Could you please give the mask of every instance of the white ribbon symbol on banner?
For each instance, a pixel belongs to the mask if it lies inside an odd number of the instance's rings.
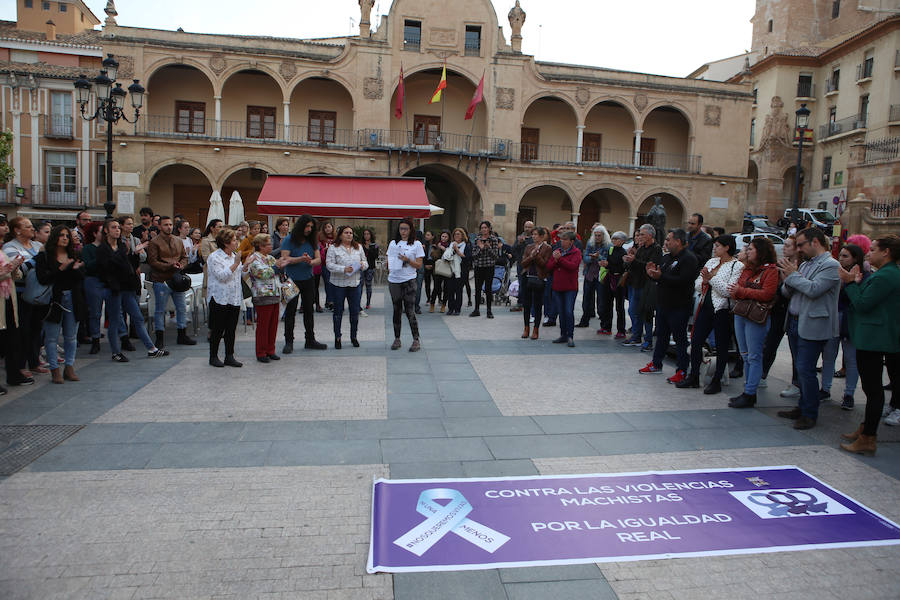
[[[419,556],[423,554],[448,533],[453,533],[488,552],[493,553],[509,540],[509,537],[488,527],[466,518],[472,510],[472,506],[461,493],[455,489],[437,489],[422,490],[416,508],[417,512],[427,517],[425,521],[394,541],[395,544]],[[446,505],[442,505],[435,500],[450,500]]]

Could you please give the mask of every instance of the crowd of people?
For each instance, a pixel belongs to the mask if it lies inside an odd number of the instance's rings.
[[[349,315],[350,344],[358,348],[359,319],[370,307],[377,263],[385,255],[394,334],[391,350],[401,349],[404,314],[411,334],[410,353],[422,349],[418,324],[423,294],[429,312],[460,316],[465,292],[472,317],[494,318],[492,287],[498,262],[516,269],[516,302],[510,310],[523,312],[523,339],[538,340],[543,326],[560,328],[552,343],[575,346],[575,328],[586,328],[598,318],[598,336],[614,336],[623,345],[652,355],[640,374],[663,373],[666,353],[675,354],[675,372],[666,380],[677,389],[703,388],[703,394],[719,394],[726,379],[743,379],[741,393],[729,399],[730,408],[753,408],[785,336],[792,358],[792,383],[780,396],[798,401],[794,409],[778,412],[800,430],[816,426],[820,403],[829,399],[835,378],[845,378],[841,408],[853,409],[855,388],[860,380],[867,399],[864,423],[841,446],[852,452],[875,453],[878,424],[900,425],[900,399],[886,406],[882,376],[885,366],[892,385],[900,376],[900,236],[890,235],[873,240],[861,235],[852,236],[833,259],[830,239],[813,226],[787,236],[780,258],[768,238],[756,237],[739,251],[736,237],[705,226],[702,214],[691,215],[686,227],[662,232],[645,223],[632,236],[595,224],[584,242],[570,222],[547,228],[528,222],[510,245],[484,220],[474,235],[463,229],[418,232],[410,219],[400,220],[393,238],[382,251],[371,228],[359,230],[304,215],[294,222],[279,217],[271,236],[262,222],[243,222],[232,228],[213,218],[202,232],[182,217],[161,216],[144,207],[138,225],[130,215],[95,223],[86,212],[78,213],[75,227],[35,225],[27,218],[0,219],[0,232],[6,240],[0,258],[0,326],[8,386],[32,384],[36,374],[49,374],[52,382],[79,381],[74,364],[79,343],[90,346],[89,354],[100,353],[103,322],[112,360],[124,364],[135,349],[130,339],[139,339],[150,358],[167,357],[165,323],[171,300],[177,332],[175,344],[191,346],[198,342],[188,334],[186,295],[191,287],[189,275],[203,273],[203,296],[209,308],[209,365],[242,367],[235,354],[236,328],[242,311],[256,326],[255,359],[265,364],[276,360],[277,323],[284,321],[282,355],[294,352],[295,315],[302,311],[306,350],[327,349],[316,337],[314,313],[331,310],[335,349],[342,349],[344,308]],[[150,282],[154,303],[151,338],[138,303],[144,279]],[[581,319],[575,321],[575,303],[581,290]],[[224,340],[224,361],[218,349]]]

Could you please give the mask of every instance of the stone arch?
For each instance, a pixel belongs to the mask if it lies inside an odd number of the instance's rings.
[[[213,190],[212,179],[208,171],[200,164],[192,160],[175,158],[162,161],[147,171],[146,190],[147,206],[153,209],[155,213],[168,215],[183,214],[191,224],[203,226],[210,206],[209,201]],[[135,205],[135,209],[141,208]]]
[[[686,223],[686,218],[689,213],[688,204],[682,193],[669,187],[658,187],[642,194],[640,202],[637,204],[635,213],[637,218],[637,226],[643,223],[642,217],[653,205],[653,198],[658,195],[663,197],[663,205],[667,213],[666,229],[679,228],[684,228]],[[676,209],[672,209],[670,200],[674,200],[676,204]]]
[[[517,220],[516,231],[520,230],[525,220],[531,220],[538,226],[550,228],[553,224],[566,222],[573,219],[574,205],[576,196],[568,186],[560,182],[542,181],[532,183],[520,192],[516,206]]]
[[[353,99],[356,88],[353,83],[341,74],[329,70],[325,75],[322,70],[311,70],[294,77],[291,81],[291,87],[288,91],[292,95],[296,88],[305,81],[310,79],[317,78],[331,80],[343,87]]]
[[[406,170],[402,175],[409,177],[424,177],[426,189],[430,202],[445,209],[445,214],[433,216],[425,221],[432,228],[451,228],[461,225],[471,232],[484,215],[483,194],[477,183],[467,174],[453,167],[439,163],[426,163]]]
[[[235,189],[240,194],[243,204],[245,216],[245,220],[259,220],[257,201],[266,179],[256,172],[266,173],[266,177],[271,173],[276,172],[265,166],[258,163],[242,163],[231,168],[220,180],[220,188],[227,215],[230,215],[229,201]]]
[[[297,174],[316,174],[339,175],[344,175],[341,172],[331,167],[321,166],[312,166],[310,167],[305,167],[298,171],[297,170]]]
[[[617,184],[611,183],[604,183],[592,187],[582,197],[578,209],[579,214],[577,228],[578,233],[585,239],[590,235],[590,229],[594,222],[600,222],[612,233],[617,230],[628,231],[633,209],[633,204],[631,196],[625,188]]]
[[[202,72],[207,78],[215,94],[219,79],[209,67],[201,62],[191,58],[186,58],[175,60],[170,57],[164,57],[153,63],[144,70],[143,81],[149,83],[152,77],[160,70],[168,66],[174,66],[185,65],[193,67]]]
[[[356,111],[356,103],[353,90],[343,78],[324,76],[319,72],[311,72],[300,78],[291,88],[289,94],[291,121],[298,129],[292,134],[293,141],[303,143],[307,142],[334,143],[344,146],[355,143],[356,136],[354,132]],[[307,130],[310,114],[314,111],[334,112],[334,121],[328,123],[315,120],[321,125],[311,132]],[[326,129],[333,132],[332,136],[327,136]]]
[[[288,101],[290,96],[288,88],[280,74],[266,63],[257,62],[252,64],[249,62],[244,62],[231,66],[221,73],[218,79],[218,85],[214,87],[215,95],[222,97],[224,88],[231,77],[241,72],[248,71],[258,71],[267,74],[273,80],[277,87],[281,90],[283,101]]]
[[[268,174],[278,173],[278,170],[273,168],[266,164],[255,161],[242,161],[244,162],[237,163],[227,168],[216,181],[216,189],[221,189],[227,179],[231,176],[239,171],[246,169],[255,169],[264,171]]]
[[[584,117],[584,121],[586,121],[592,110],[599,105],[606,103],[617,105],[626,110],[632,119],[633,130],[638,128],[637,125],[642,122],[642,114],[634,108],[631,102],[629,102],[625,97],[609,95],[611,96],[599,97],[585,108]]]
[[[441,61],[432,61],[419,64],[409,70],[404,70],[404,80],[412,76],[425,71],[435,69],[441,69],[446,66],[449,75],[451,72],[464,77],[476,88],[481,78],[458,64],[449,65]],[[393,79],[392,86],[392,93],[395,92],[399,84],[399,71]],[[487,94],[488,90],[486,84],[485,89],[485,99],[487,99]]]
[[[146,171],[147,175],[145,179],[146,183],[147,193],[149,193],[149,187],[154,177],[164,168],[168,166],[180,164],[193,167],[205,176],[212,188],[215,178],[211,172],[202,164],[192,159],[180,157],[165,159],[153,165]]]
[[[490,120],[483,117],[486,104],[478,108],[478,116],[474,122],[465,120],[464,115],[476,89],[478,79],[473,82],[470,74],[453,66],[447,66],[448,87],[444,90],[441,104],[428,104],[440,78],[442,63],[425,63],[404,74],[406,96],[404,116],[399,122],[393,114],[398,92],[398,81],[393,82],[390,96],[381,109],[386,111],[390,128],[382,142],[397,146],[405,146],[411,143],[421,147],[440,148],[452,151],[470,151],[490,150],[487,138]],[[407,132],[407,120],[412,131],[412,137]],[[416,121],[414,116],[423,116],[422,120]]]
[[[665,107],[673,109],[680,113],[686,121],[688,125],[688,136],[691,137],[695,135],[695,125],[688,108],[684,106],[680,103],[666,100],[654,103],[648,106],[642,111],[640,119],[641,129],[643,130],[647,118],[656,109]]]
[[[203,135],[211,133],[210,120],[214,117],[215,93],[215,81],[193,61],[180,62],[168,60],[159,62],[145,82],[147,94],[144,100],[143,117],[146,127],[152,131],[159,127],[163,131],[180,131],[178,125],[179,117],[178,102],[202,103],[205,107],[205,113],[199,122],[193,119],[197,114],[192,108],[189,131]]]
[[[576,120],[577,124],[582,124],[582,116],[577,108],[573,99],[562,93],[552,90],[544,90],[533,95],[528,99],[522,103],[523,108],[522,115],[523,122],[525,114],[533,103],[544,98],[552,98],[564,102],[571,110]]]
[[[559,188],[566,192],[570,199],[578,198],[578,196],[570,185],[560,180],[541,180],[531,182],[520,188],[517,194],[516,209],[517,211],[523,197],[530,191],[536,188],[544,186],[558,187]],[[572,200],[572,205],[574,209],[574,200]]]

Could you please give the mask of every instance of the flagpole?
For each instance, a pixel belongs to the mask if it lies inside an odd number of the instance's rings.
[[[446,88],[442,90],[441,105],[441,121],[440,132],[438,137],[439,147],[442,145],[443,140],[444,126],[445,126],[444,119],[446,98],[442,97],[444,96],[443,92],[446,92]],[[443,66],[442,78],[446,68],[446,59]]]

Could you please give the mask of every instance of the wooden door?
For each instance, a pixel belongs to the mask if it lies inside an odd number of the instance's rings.
[[[602,134],[592,133],[585,133],[583,137],[583,143],[582,160],[586,162],[601,162],[601,146]]]
[[[591,229],[594,223],[600,221],[599,201],[593,197],[589,197],[582,202],[578,219],[577,232],[581,237],[585,245],[591,237]]]
[[[521,161],[527,161],[536,160],[538,157],[538,152],[540,135],[539,134],[540,130],[536,128],[531,128],[521,127]]]
[[[414,143],[417,145],[436,145],[441,132],[441,118],[437,116],[421,115],[414,115]]]
[[[642,166],[655,166],[655,146],[656,140],[653,138],[641,138],[640,159],[639,164]]]

